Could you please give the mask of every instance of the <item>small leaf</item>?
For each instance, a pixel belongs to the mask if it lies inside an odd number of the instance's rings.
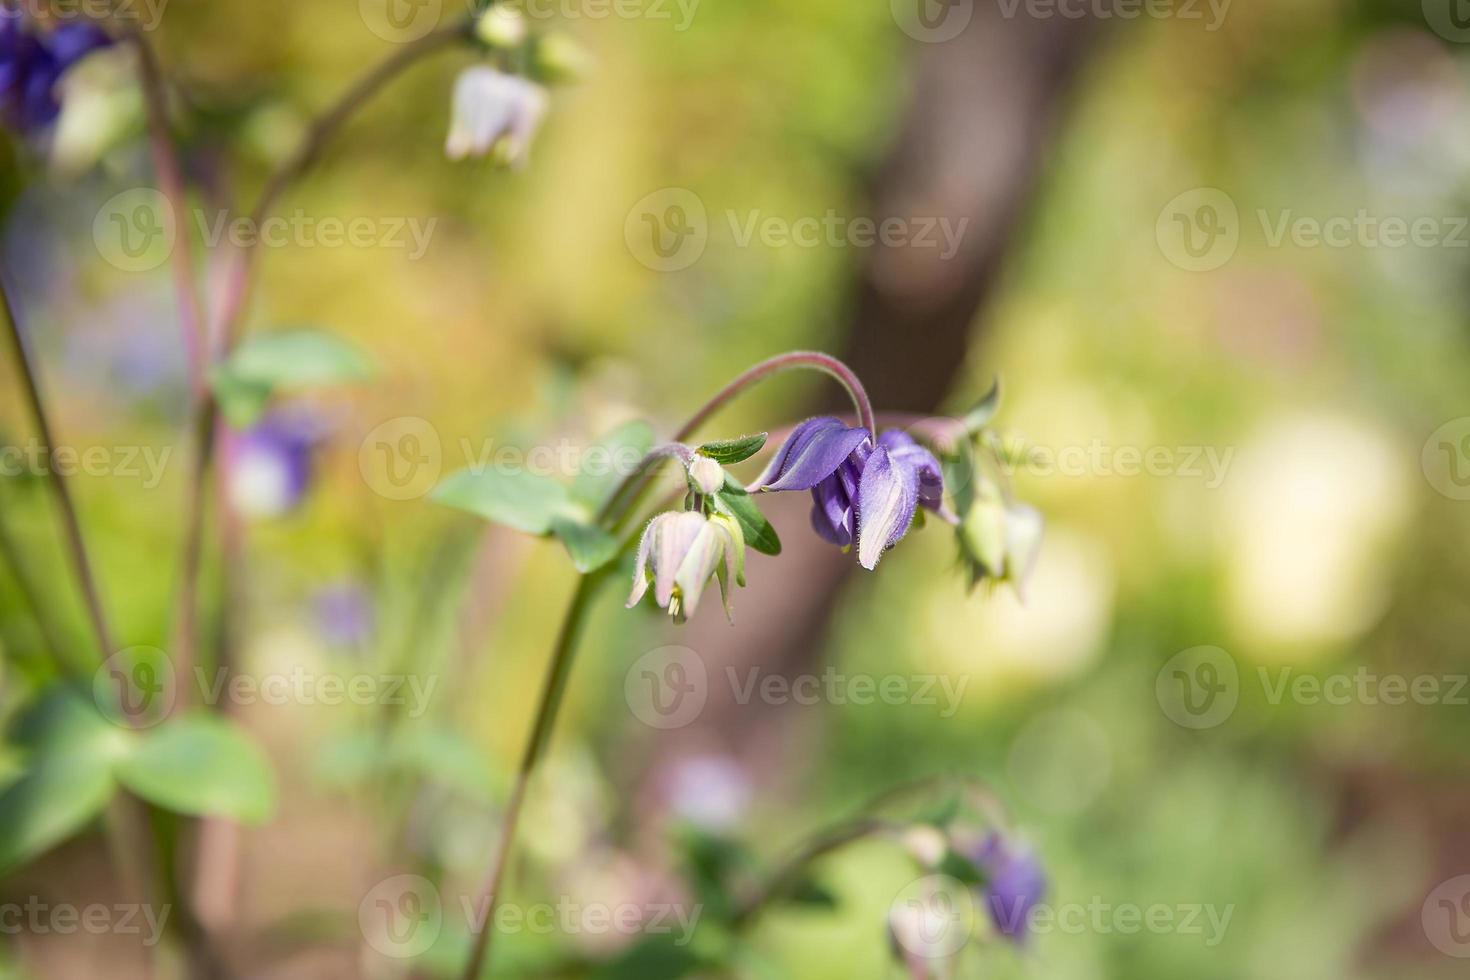
[[[269,818],[275,807],[275,780],[268,761],[256,743],[237,725],[213,716],[197,714],[166,722],[145,735],[115,770],[120,781],[139,796],[166,809],[193,815],[219,815],[250,823],[260,823]]]
[[[272,394],[278,390],[367,380],[374,375],[374,363],[355,346],[326,331],[302,328],[268,332],[247,337],[226,360],[211,371],[210,380],[213,391],[227,420],[237,428],[247,427],[257,419]]]
[[[699,446],[696,452],[713,459],[723,465],[737,463],[747,459],[759,452],[766,442],[768,434],[763,432],[734,439],[710,442]]]
[[[269,385],[233,376],[224,366],[220,365],[211,369],[209,377],[214,396],[226,421],[234,429],[245,429],[254,424],[262,414],[274,388]]]
[[[69,837],[101,813],[115,789],[109,756],[99,753],[70,750],[34,758],[23,775],[0,793],[0,872],[4,872],[42,853]]]
[[[652,427],[645,421],[635,420],[624,424],[603,435],[584,452],[580,469],[572,484],[571,495],[573,499],[595,513],[600,508],[614,489],[652,447],[654,435]]]
[[[733,477],[727,474],[725,487],[712,498],[717,509],[735,519],[744,535],[745,541],[750,548],[767,555],[779,555],[781,550],[781,544],[775,531],[748,494]]]
[[[327,331],[303,328],[267,332],[246,337],[225,362],[228,373],[236,379],[268,385],[274,388],[290,388],[368,380],[374,375],[374,363],[356,346]]]
[[[102,812],[116,787],[111,773],[115,759],[128,750],[131,734],[107,722],[93,704],[66,688],[58,685],[46,693],[23,713],[7,735],[10,742],[27,752],[22,772],[0,791],[0,873],[31,859],[71,836]]]
[[[479,471],[463,470],[450,475],[432,492],[431,499],[441,504],[468,512],[526,533],[544,535],[550,531],[554,519],[566,513],[569,493],[565,487],[551,478],[522,470],[505,471],[488,468]]]
[[[993,383],[990,391],[965,414],[962,420],[967,432],[973,434],[985,427],[994,416],[999,406],[1001,394],[1001,386],[998,377]]]
[[[593,525],[563,515],[559,515],[552,518],[551,531],[561,540],[578,571],[587,574],[605,565],[617,556],[618,543],[615,538]]]

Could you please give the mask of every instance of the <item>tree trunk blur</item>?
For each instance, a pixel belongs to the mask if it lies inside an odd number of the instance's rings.
[[[1074,79],[1097,34],[1095,23],[1059,18],[1003,17],[998,7],[975,4],[973,21],[951,41],[914,44],[914,94],[895,145],[871,182],[870,213],[874,219],[942,217],[963,231],[957,253],[945,259],[940,248],[875,247],[865,250],[851,287],[844,359],[859,373],[879,410],[928,412],[937,410],[964,371],[971,349],[984,334],[984,311],[1039,177],[1044,173],[1047,151]],[[762,672],[792,676],[818,669],[829,623],[843,585],[857,568],[854,556],[841,554],[809,532],[807,494],[772,495],[766,508],[786,547],[778,562],[754,556],[750,587],[738,593],[736,631],[715,616],[702,617],[672,639],[699,652],[711,678],[708,703],[695,725],[661,734],[654,752],[661,757],[702,752],[729,753],[747,761],[769,790],[803,777],[801,765],[771,766],[804,714],[758,703],[736,704],[724,671],[761,664]],[[841,392],[825,386],[815,411],[846,411],[850,408]]]

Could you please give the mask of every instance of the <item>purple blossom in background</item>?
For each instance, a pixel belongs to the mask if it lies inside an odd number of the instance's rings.
[[[0,117],[8,127],[24,134],[47,127],[60,113],[57,84],[65,72],[93,50],[112,44],[111,39],[97,26],[84,23],[66,24],[46,34],[37,32],[20,12],[7,7],[0,9]]]
[[[969,855],[972,862],[984,873],[985,882],[981,889],[983,898],[996,928],[1003,934],[1017,943],[1024,942],[1031,911],[1043,898],[1047,889],[1047,881],[1041,864],[1030,850],[1005,840],[999,834],[991,834]]]
[[[269,415],[247,431],[232,433],[228,442],[226,456],[229,495],[233,506],[243,514],[254,517],[278,517],[294,509],[305,495],[311,475],[311,451],[319,432],[305,420],[284,415]]]
[[[678,816],[703,829],[719,831],[735,827],[746,814],[753,792],[750,776],[741,764],[727,755],[697,754],[680,758],[671,763],[663,777],[663,790],[670,808]]]
[[[884,551],[896,544],[907,532],[918,506],[923,506],[949,519],[943,508],[943,479],[938,459],[904,432],[892,429],[882,432],[875,447],[865,429],[849,427],[833,416],[808,419],[796,427],[753,487],[762,491],[810,490],[813,498],[812,525],[820,537],[845,549],[857,542],[860,562],[865,568],[874,569]]]
[[[374,613],[371,597],[365,588],[352,583],[341,583],[323,588],[316,594],[314,602],[316,620],[321,633],[330,643],[345,647],[359,646],[370,640],[374,627]]]

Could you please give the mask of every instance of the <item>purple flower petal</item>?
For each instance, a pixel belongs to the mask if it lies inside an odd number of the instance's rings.
[[[858,497],[859,564],[870,570],[875,568],[884,551],[904,536],[912,520],[918,503],[918,472],[893,462],[887,448],[880,445],[868,458],[863,468]]]
[[[809,490],[834,473],[844,461],[868,441],[868,434],[865,429],[848,427],[837,418],[828,416],[809,419],[798,425],[755,484],[758,489],[768,491]]]
[[[1030,851],[1007,843],[999,835],[991,834],[971,858],[987,877],[982,891],[993,922],[999,931],[1016,942],[1024,941],[1032,909],[1043,899],[1047,888],[1047,881],[1041,864]]]
[[[907,433],[891,428],[880,435],[878,443],[888,449],[890,457],[894,463],[914,471],[917,475],[918,496],[920,505],[935,511],[942,511],[944,490],[942,468],[931,452],[919,444]]]

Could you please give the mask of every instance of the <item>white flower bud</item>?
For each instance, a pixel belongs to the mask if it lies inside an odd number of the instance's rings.
[[[689,464],[688,471],[691,484],[701,493],[708,495],[714,494],[724,486],[725,475],[721,466],[712,458],[696,454]]]

